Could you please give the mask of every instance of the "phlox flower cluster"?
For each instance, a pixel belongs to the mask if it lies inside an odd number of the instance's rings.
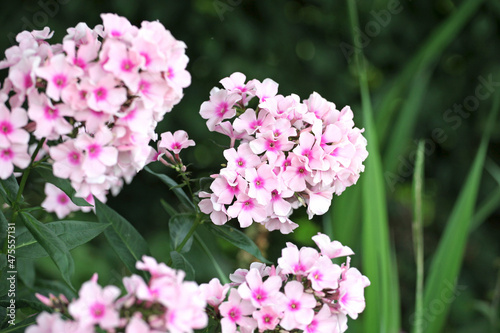
[[[354,254],[350,248],[342,245],[337,241],[332,241],[325,234],[317,234],[313,239],[321,251],[308,247],[299,248],[290,242],[282,251],[282,255],[278,260],[278,267],[270,266],[260,263],[253,263],[249,270],[239,269],[230,276],[232,283],[223,286],[217,278],[200,286],[207,300],[209,316],[220,321],[222,333],[269,332],[298,330],[309,333],[339,333],[347,330],[347,315],[355,320],[365,307],[364,288],[370,285],[370,281],[355,268],[350,266],[350,258],[340,266],[333,263],[331,259]]]
[[[44,312],[37,317],[37,324],[27,328],[26,333],[72,332],[77,333],[112,332],[139,333],[187,333],[207,326],[208,318],[205,311],[206,301],[199,286],[194,282],[184,280],[184,272],[175,270],[162,263],[157,263],[153,258],[144,256],[142,261],[137,262],[136,268],[151,273],[151,278],[147,283],[141,276],[135,275],[122,279],[127,293],[120,298],[120,289],[112,285],[103,288],[97,282],[97,275],[82,285],[77,298],[70,302],[63,296],[58,298],[52,295],[49,297],[38,295],[39,300],[58,311],[52,314]],[[64,320],[61,313],[72,319]]]
[[[61,44],[49,44],[48,40],[54,34],[47,28],[41,31],[23,32],[16,36],[18,44],[6,50],[5,55],[6,59],[0,62],[0,68],[8,68],[8,75],[0,90],[0,179],[6,179],[14,172],[14,166],[23,169],[30,163],[29,144],[44,141],[43,149],[53,165],[54,176],[70,180],[79,197],[92,201],[92,195],[105,202],[107,192],[118,193],[125,182],[129,182],[153,157],[155,152],[149,145],[150,140],[156,140],[155,127],[183,96],[183,89],[191,83],[190,74],[185,70],[188,60],[185,51],[186,45],[181,41],[176,40],[161,23],[143,21],[140,27],[133,26],[126,18],[113,14],[101,14],[103,24],[91,29],[83,22],[69,29]]]
[[[246,77],[241,73],[235,73],[220,81],[225,89],[213,88],[210,94],[210,99],[201,105],[200,114],[206,120],[209,131],[216,131],[228,136],[231,141],[230,148],[223,151],[227,162],[219,173],[212,176],[211,193],[202,192],[199,206],[204,213],[209,214],[215,224],[222,225],[232,218],[237,218],[241,227],[247,227],[254,222],[262,223],[268,230],[279,230],[283,233],[290,233],[297,225],[288,218],[293,210],[301,205],[306,205],[309,217],[324,214],[329,208],[333,194],[339,195],[349,186],[355,184],[364,168],[363,163],[367,156],[366,141],[362,134],[363,130],[354,127],[353,113],[348,105],[339,111],[335,105],[314,92],[303,102],[296,94],[285,96],[278,94],[278,84],[270,79],[246,81]]]

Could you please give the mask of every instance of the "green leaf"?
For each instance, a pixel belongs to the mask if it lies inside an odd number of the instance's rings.
[[[34,324],[36,320],[36,316],[32,316],[20,322],[10,326],[4,329],[2,329],[1,333],[23,333],[26,329],[28,327]]]
[[[171,244],[172,250],[177,250],[181,244],[188,235],[195,222],[195,215],[187,213],[184,213],[173,216],[169,221],[169,231],[171,240]],[[193,240],[192,235],[186,242],[180,251],[183,252],[188,252],[192,246]]]
[[[171,251],[170,254],[172,262],[172,267],[183,271],[186,273],[185,278],[185,280],[188,280],[193,281],[195,277],[195,273],[194,269],[190,263],[186,260],[186,258],[179,253],[175,251]]]
[[[164,200],[162,199],[160,199],[160,202],[162,206],[168,214],[172,217],[178,214],[178,213],[175,208],[174,208]]]
[[[335,196],[333,200],[331,208],[324,218],[325,231],[331,238],[339,241],[343,244],[347,244],[352,248],[357,248],[359,243],[359,235],[361,216],[361,209],[358,208],[362,205],[362,186],[352,186],[344,191],[341,196]]]
[[[389,238],[388,217],[385,188],[381,158],[379,150],[377,133],[374,122],[366,68],[366,64],[360,43],[358,17],[355,0],[348,0],[349,15],[354,44],[360,51],[355,53],[356,64],[359,75],[363,117],[366,137],[368,144],[369,155],[365,163],[365,173],[360,183],[362,187],[363,217],[362,239],[363,249],[363,273],[371,280],[371,285],[365,290],[366,300],[366,309],[362,315],[366,332],[378,332],[391,333],[400,331],[400,313],[399,298],[395,290],[398,284],[397,279],[396,266],[391,255]]]
[[[68,220],[66,221],[58,221],[45,224],[45,226],[54,232],[63,242],[68,250],[71,250],[90,241],[104,231],[110,224],[106,224],[93,222],[75,221]],[[18,257],[35,258],[40,258],[49,255],[29,232],[22,232],[16,236],[16,253]]]
[[[138,271],[135,267],[137,261],[141,260],[143,255],[149,255],[150,251],[147,243],[139,232],[124,218],[112,209],[95,198],[96,215],[97,215],[99,222],[112,225],[104,231],[104,233],[109,243],[125,265],[131,272],[139,273],[146,278],[146,273],[142,271]]]
[[[0,208],[0,249],[3,249],[4,244],[7,237],[8,231],[7,233],[8,227],[8,222],[2,210]]]
[[[54,175],[51,168],[48,164],[45,164],[33,169],[37,173],[42,177],[45,181],[54,185],[60,189],[69,196],[73,203],[80,207],[93,206],[82,198],[75,196],[76,192],[71,185],[70,181],[67,179],[62,179],[55,176]]]
[[[172,179],[166,175],[153,172],[149,167],[145,167],[144,169],[149,173],[157,177],[171,189],[178,198],[182,204],[191,209],[194,211],[195,207],[192,201],[191,200],[184,191],[180,188],[178,183],[177,183]]]
[[[223,225],[219,226],[211,223],[204,223],[203,225],[211,232],[215,235],[224,239],[235,246],[247,252],[252,255],[256,258],[264,263],[270,264],[270,262],[264,258],[262,254],[256,244],[245,234],[239,230],[233,227],[228,225]]]
[[[48,227],[29,214],[21,211],[21,216],[26,227],[33,236],[36,241],[45,249],[60,271],[65,282],[72,287],[70,279],[74,271],[74,264],[73,259],[68,249],[62,240]]]
[[[428,333],[434,333],[441,332],[451,304],[456,297],[447,302],[442,301],[440,297],[444,293],[453,294],[463,258],[465,248],[471,225],[482,173],[490,137],[494,127],[497,114],[500,108],[500,92],[496,91],[494,100],[488,121],[486,130],[484,131],[480,145],[470,171],[463,186],[446,225],[443,235],[434,254],[427,278],[424,293],[424,310],[431,309],[436,300],[441,300],[440,304],[442,309],[439,313],[436,313],[432,321],[428,321],[425,332]]]
[[[484,0],[467,0],[462,2],[459,8],[451,15],[437,28],[430,33],[428,38],[408,62],[404,69],[400,70],[398,76],[392,81],[393,83],[388,91],[383,95],[383,99],[378,105],[376,109],[380,111],[377,116],[377,120],[376,127],[380,135],[379,139],[382,145],[386,142],[384,136],[392,131],[389,130],[391,120],[398,104],[394,102],[401,98],[409,83],[413,81],[418,71],[428,68],[451,42],[455,41],[458,33],[461,29],[473,16]]]
[[[19,185],[14,175],[13,173],[9,178],[5,179],[0,179],[0,194],[8,204],[12,206],[12,203],[15,202],[16,197],[19,190]],[[21,196],[21,201],[22,203],[23,199]]]
[[[33,259],[21,257],[17,254],[16,260],[18,276],[27,287],[31,288],[35,287],[34,286],[36,274],[35,271],[35,262]],[[41,247],[39,248],[45,252],[45,250]]]

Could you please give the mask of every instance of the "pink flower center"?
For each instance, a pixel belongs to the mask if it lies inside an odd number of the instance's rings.
[[[6,121],[2,121],[1,123],[0,121],[0,133],[4,134],[5,135],[9,134],[13,131],[11,123]]]
[[[102,318],[105,315],[106,309],[104,304],[100,303],[96,302],[98,303],[94,303],[90,308],[90,312],[93,318],[98,319]]]
[[[119,37],[123,34],[121,32],[116,30],[112,30],[111,32],[111,36],[115,37]]]
[[[272,195],[271,201],[274,201],[272,202],[279,200],[281,197],[276,189],[271,192],[271,197]]]
[[[166,76],[170,79],[174,78],[175,74],[173,68],[171,67],[169,67],[166,73]]]
[[[266,323],[268,323],[272,322],[273,317],[271,315],[267,314],[263,317],[263,321]]]
[[[62,74],[58,74],[53,77],[53,83],[60,89],[66,86],[67,80],[66,76]]]
[[[173,150],[177,149],[181,149],[182,147],[180,143],[178,142],[174,142],[173,144],[172,142],[171,149]]]
[[[217,116],[221,117],[225,116],[224,115],[228,110],[228,106],[226,102],[222,102],[217,106],[216,111]]]
[[[265,301],[268,297],[267,292],[259,287],[252,292],[252,297],[259,303],[261,303]]]
[[[237,165],[240,167],[244,167],[245,165],[245,160],[241,158],[238,158],[236,161]]]
[[[58,195],[57,199],[58,203],[62,205],[66,205],[67,204],[69,200],[68,196],[64,193],[62,193]]]
[[[292,300],[289,304],[289,310],[292,311],[296,311],[300,310],[300,302],[296,301],[297,300]]]
[[[267,150],[273,151],[277,151],[280,150],[281,145],[279,141],[269,140],[267,140]]]
[[[94,95],[97,101],[101,101],[106,100],[107,94],[107,89],[106,89],[103,87],[99,87],[98,89],[94,90]]]
[[[90,158],[97,158],[100,154],[102,150],[101,146],[97,144],[92,144],[87,147],[88,153]]]
[[[124,59],[121,64],[121,67],[122,71],[129,72],[131,72],[134,67],[134,65],[131,60],[127,59]]]
[[[58,109],[56,108],[52,108],[48,106],[46,106],[44,110],[44,114],[46,119],[48,119],[52,120],[58,118],[59,114]]]
[[[265,180],[263,178],[259,177],[257,177],[254,181],[255,187],[258,189],[263,188],[265,184]]]
[[[139,54],[145,58],[145,65],[147,68],[151,62],[151,58],[148,53],[144,52],[142,52]]]
[[[86,67],[86,63],[83,59],[79,58],[75,58],[73,62],[75,65],[83,69],[87,68]]]
[[[252,210],[252,209],[254,206],[253,200],[251,199],[248,200],[243,203],[243,210]]]
[[[316,332],[318,324],[317,320],[314,319],[308,326],[307,324],[306,331],[308,333],[312,333]]]
[[[138,90],[143,93],[147,93],[146,94],[149,92],[150,84],[148,81],[142,80],[141,80],[139,84],[139,88]]]
[[[33,82],[30,74],[26,74],[24,77],[24,85],[25,89],[26,89],[30,88],[33,84]]]
[[[0,158],[6,161],[9,161],[13,159],[13,155],[14,155],[13,151],[9,148],[7,148],[0,151]]]
[[[306,170],[305,169],[304,167],[300,167],[297,169],[297,173],[301,175],[304,175]]]
[[[73,165],[77,165],[80,164],[80,153],[76,151],[75,151],[68,153],[68,159],[69,163]]]
[[[229,311],[228,315],[232,322],[234,322],[238,321],[241,317],[241,311],[238,307],[234,307]]]

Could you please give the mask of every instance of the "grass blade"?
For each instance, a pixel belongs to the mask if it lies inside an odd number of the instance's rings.
[[[361,217],[361,210],[357,208],[361,206],[361,202],[362,196],[361,185],[349,187],[341,196],[334,198],[331,208],[324,218],[323,221],[325,233],[329,235],[331,239],[337,240],[344,244],[348,245],[353,249],[359,247],[359,233]],[[363,183],[361,179],[359,184]]]
[[[366,309],[363,315],[364,325],[364,332],[382,332],[386,333],[399,332],[400,315],[399,308],[399,299],[394,294],[394,285],[390,284],[397,275],[393,270],[395,266],[391,258],[388,233],[388,221],[385,189],[383,177],[381,160],[368,87],[365,59],[361,51],[355,54],[355,58],[360,80],[360,89],[364,124],[368,144],[369,156],[366,162],[366,169],[362,183],[363,221],[362,239],[363,247],[363,273],[368,276],[371,281],[371,286],[366,289]],[[348,0],[349,14],[355,47],[360,50],[359,28],[356,5],[354,0]]]
[[[493,128],[500,104],[500,93],[497,91],[487,124],[489,124],[483,135],[479,148],[468,176],[464,185],[454,206],[450,217],[447,223],[446,228],[436,251],[431,265],[429,271],[425,288],[424,305],[424,310],[430,309],[437,298],[445,292],[454,290],[457,278],[459,273],[470,228],[484,164],[489,140]],[[426,322],[426,333],[434,333],[441,332],[452,300],[448,302],[441,302],[442,310],[434,316],[431,321]]]
[[[415,333],[423,333],[423,323],[421,319],[423,318],[423,297],[424,275],[424,259],[423,224],[423,196],[424,174],[424,141],[420,139],[417,149],[417,153],[415,169],[413,180],[413,205],[414,209],[412,226],[413,236],[413,241],[417,275],[416,278],[415,316],[416,320],[412,323]]]
[[[390,120],[393,119],[393,114],[396,109],[397,103],[394,102],[402,97],[408,85],[414,78],[417,72],[421,69],[425,69],[433,63],[439,54],[453,41],[460,30],[469,20],[475,13],[484,0],[465,0],[459,8],[451,15],[437,28],[433,32],[414,56],[400,73],[393,81],[393,83],[388,92],[384,94],[383,98],[380,103],[377,103],[377,109],[381,111],[377,114],[376,125],[378,131],[380,143],[386,142],[385,134],[389,132]]]

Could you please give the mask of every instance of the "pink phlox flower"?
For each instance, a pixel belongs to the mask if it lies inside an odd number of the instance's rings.
[[[237,200],[227,209],[227,213],[231,218],[237,218],[240,225],[243,228],[247,227],[251,225],[253,221],[258,222],[264,221],[267,216],[265,206],[258,203],[256,199],[250,197],[244,193],[240,193],[237,197]]]
[[[62,319],[60,313],[52,313],[42,312],[36,319],[36,324],[28,327],[25,332],[28,333],[54,333],[67,332],[84,333],[87,331],[77,328],[77,323],[71,321],[67,321]]]
[[[264,205],[268,204],[272,200],[272,194],[270,193],[278,187],[278,180],[276,175],[268,164],[263,164],[256,169],[254,168],[250,168],[246,169],[245,174],[245,180],[249,182],[248,196],[257,199],[258,204]]]
[[[349,246],[343,246],[340,242],[335,240],[331,241],[327,235],[320,233],[319,233],[311,238],[316,244],[320,250],[322,254],[326,256],[331,259],[339,257],[354,255],[354,253]]]
[[[129,89],[135,87],[134,81],[136,81],[141,63],[144,59],[137,53],[133,50],[129,50],[126,44],[120,41],[110,39],[112,40],[106,40],[103,45],[103,49],[101,53],[101,58],[107,59],[103,65],[103,69],[114,74],[119,79],[125,83]]]
[[[308,99],[303,101],[303,102],[308,108],[309,112],[313,112],[317,119],[321,119],[325,116],[324,115],[328,113],[330,109],[331,108],[335,109],[335,105],[333,103],[329,102],[318,94],[317,92],[313,92]]]
[[[200,211],[210,216],[212,222],[217,225],[221,225],[225,224],[228,220],[228,216],[226,208],[223,204],[218,203],[218,197],[214,194],[207,193],[203,191],[199,193],[200,198],[206,198],[199,201],[199,205]]]
[[[140,97],[145,107],[145,108],[158,109],[162,108],[164,103],[164,96],[168,93],[169,87],[167,83],[160,73],[141,72],[134,76],[132,81],[129,84],[129,88],[136,96]]]
[[[68,305],[68,310],[72,317],[78,321],[83,325],[92,325],[97,324],[104,329],[112,329],[117,327],[119,323],[119,314],[115,306],[114,302],[121,293],[119,288],[115,286],[107,286],[103,288],[97,284],[95,280],[91,280],[82,284],[82,287],[79,292],[79,298]]]
[[[73,116],[73,110],[67,105],[63,103],[53,104],[51,100],[46,96],[35,91],[32,91],[28,97],[29,102],[28,115],[30,119],[36,122],[36,129],[33,134],[39,139],[46,137],[45,138],[52,140],[58,139],[62,135],[70,133],[73,129],[73,126],[64,118],[66,117]]]
[[[272,125],[275,121],[274,117],[268,113],[263,111],[259,112],[258,117],[254,109],[247,109],[246,111],[234,120],[233,125],[234,129],[238,132],[245,132],[250,135],[254,134],[258,130],[262,127],[266,127]]]
[[[93,109],[87,109],[76,111],[74,115],[75,120],[79,121],[84,123],[86,132],[94,134],[98,132],[100,128],[101,128],[111,121],[112,121],[113,117],[112,115],[103,112],[91,110]]]
[[[236,140],[243,140],[247,141],[253,139],[252,136],[248,135],[245,131],[241,132],[235,131],[233,126],[230,121],[225,121],[215,125],[214,130],[214,131],[222,134],[227,136],[231,139],[230,148],[234,147],[234,144]]]
[[[162,331],[153,330],[152,331],[150,327],[142,318],[142,314],[138,313],[135,313],[130,320],[127,325],[125,329],[125,333],[152,333],[156,332],[160,333]]]
[[[228,77],[222,79],[220,82],[227,91],[239,93],[242,97],[241,102],[244,106],[247,104],[249,99],[254,96],[256,80],[250,80],[245,84],[246,79],[245,75],[239,72],[235,72]]]
[[[175,154],[179,154],[181,150],[191,146],[195,146],[195,141],[188,139],[188,135],[186,131],[182,130],[178,130],[172,134],[171,132],[166,132],[161,134],[161,140],[159,143],[158,147],[166,149],[171,151]]]
[[[29,133],[22,128],[28,123],[28,118],[27,113],[24,109],[20,108],[13,108],[11,112],[3,103],[0,103],[0,147],[8,147],[11,143],[22,144],[28,144],[29,140]]]
[[[26,168],[30,163],[30,156],[27,152],[28,148],[28,144],[12,144],[5,147],[0,146],[0,179],[6,179],[10,177],[14,171],[14,165],[22,169]]]
[[[210,188],[217,197],[217,203],[222,204],[228,205],[232,203],[234,198],[238,196],[241,193],[245,193],[247,188],[247,182],[240,176],[235,172],[231,173],[227,169],[225,173],[224,170],[221,170],[221,176],[217,177],[211,184]]]
[[[223,154],[227,161],[227,168],[234,170],[241,175],[245,175],[245,170],[248,168],[255,168],[261,163],[261,159],[257,155],[252,152],[248,143],[241,143],[236,150],[232,148],[224,150]]]
[[[228,291],[229,291],[230,285],[228,284],[222,285],[219,279],[213,278],[209,283],[205,283],[200,285],[200,291],[203,296],[207,301],[207,303],[213,307],[218,307],[224,300]]]
[[[271,79],[267,78],[262,82],[256,81],[255,84],[256,88],[256,92],[255,95],[260,98],[260,102],[264,102],[269,98],[273,97],[277,94],[278,90],[278,84],[274,81]]]
[[[165,79],[169,84],[177,93],[182,94],[182,89],[188,87],[191,83],[191,75],[186,69],[189,59],[185,54],[183,54],[169,61],[168,67],[164,74]]]
[[[104,38],[114,38],[126,41],[130,41],[138,32],[138,28],[134,26],[124,17],[119,16],[115,14],[106,13],[108,14],[101,14],[101,19],[103,20],[104,34]]]
[[[316,139],[314,135],[308,132],[304,132],[300,134],[299,141],[299,145],[294,148],[293,151],[304,164],[309,172],[313,169],[318,170],[328,170],[329,164],[324,161],[324,152],[322,148],[316,143]]]
[[[331,259],[326,256],[320,256],[311,269],[307,277],[310,282],[311,280],[311,285],[314,290],[319,291],[326,289],[336,289],[338,286],[338,282],[341,276],[341,270],[340,266],[332,263]]]
[[[281,311],[277,311],[276,307],[272,306],[264,306],[258,310],[253,312],[252,317],[256,320],[259,332],[263,332],[267,330],[273,331],[277,326],[280,320],[281,315]]]
[[[350,268],[342,274],[342,279],[339,285],[339,296],[338,303],[340,311],[348,315],[353,319],[357,319],[359,313],[363,311],[365,307],[364,288],[370,285],[369,279],[361,274],[356,268]]]
[[[295,121],[301,118],[296,116],[295,111],[298,108],[305,108],[305,106],[301,104],[299,96],[293,94],[289,96],[277,95],[273,97],[267,99],[259,104],[259,108],[266,110],[269,114],[276,118],[284,118]]]
[[[72,202],[68,195],[58,188],[50,183],[45,183],[45,191],[46,197],[41,206],[48,212],[55,212],[58,218],[62,219],[74,211],[78,211],[79,207]]]
[[[79,134],[75,142],[75,147],[80,150],[84,151],[84,159],[82,163],[82,168],[86,176],[90,178],[97,178],[104,175],[106,172],[107,167],[111,167],[117,163],[118,151],[112,144],[113,136],[110,130],[104,127],[92,137],[85,133]]]
[[[71,41],[75,42],[75,46],[78,47],[96,42],[99,35],[97,29],[90,29],[86,23],[80,21],[75,27],[67,28],[67,35],[63,37],[63,44],[67,41]]]
[[[67,62],[64,54],[58,54],[49,59],[49,61],[45,64],[43,64],[35,70],[36,75],[46,80],[47,84],[46,95],[55,101],[59,101],[63,90],[67,86],[77,78],[83,75],[82,69],[76,66],[72,66]]]
[[[288,234],[290,233],[299,226],[298,224],[290,220],[288,217],[278,216],[271,215],[271,216],[266,219],[266,220],[262,222],[266,229],[270,231],[278,230],[283,234]]]
[[[63,43],[63,49],[66,53],[68,63],[78,67],[85,71],[90,63],[97,59],[101,45],[101,43],[96,39],[92,39],[89,31],[89,42],[78,47],[74,40],[65,40]]]
[[[231,289],[229,296],[227,301],[222,303],[219,308],[222,317],[221,324],[222,333],[233,333],[237,332],[237,325],[242,329],[246,329],[252,332],[257,327],[257,323],[253,318],[249,317],[254,312],[255,308],[250,301],[242,299],[236,289]]]
[[[312,178],[306,166],[297,156],[293,155],[290,161],[291,164],[281,173],[281,177],[284,182],[289,189],[295,192],[300,192],[305,191],[308,183],[312,182]]]
[[[136,269],[149,272],[152,276],[152,278],[167,277],[174,278],[178,279],[176,277],[178,273],[173,269],[164,263],[159,263],[152,257],[144,255],[142,258],[142,261],[138,261],[136,264]]]
[[[287,242],[287,247],[282,250],[282,256],[278,260],[278,264],[284,274],[291,274],[296,275],[305,276],[310,273],[311,269],[319,258],[319,253],[315,249],[308,247],[303,247],[299,250],[293,243]]]
[[[72,181],[81,182],[84,176],[84,172],[82,168],[83,156],[83,151],[79,149],[75,146],[75,140],[71,139],[64,142],[55,146],[50,147],[49,153],[51,158],[54,160],[53,165],[53,172],[55,176],[65,179],[71,179]]]
[[[236,111],[233,107],[235,103],[241,99],[241,96],[235,93],[230,93],[225,90],[221,90],[214,88],[210,93],[210,100],[202,103],[200,110],[200,114],[203,119],[207,119],[207,126],[210,131],[214,131],[216,125],[222,122],[223,119],[228,119],[232,118],[236,115]]]
[[[8,76],[16,90],[18,92],[21,94],[27,94],[31,90],[35,88],[35,84],[36,80],[35,73],[39,66],[41,61],[40,57],[22,57],[18,63],[10,67]]]
[[[293,196],[294,192],[286,188],[281,191],[275,189],[271,191],[271,198],[268,205],[269,211],[269,215],[275,215],[284,217],[288,217],[292,210],[292,205],[284,198],[289,198]]]
[[[80,84],[80,89],[86,91],[86,96],[88,107],[96,111],[102,111],[110,114],[114,114],[118,112],[127,99],[126,89],[120,86],[120,84],[113,75],[104,71],[99,64],[90,64],[88,70],[89,76],[84,78]]]
[[[321,215],[325,214],[328,210],[331,204],[334,189],[327,187],[323,189],[319,188],[313,188],[310,190],[306,190],[308,197],[306,198],[307,206],[307,212],[310,220],[314,215]]]
[[[262,276],[258,269],[254,268],[251,268],[245,277],[245,282],[238,287],[238,292],[241,297],[246,300],[250,300],[253,305],[258,308],[267,305],[271,306],[280,304],[281,296],[280,290],[282,283],[282,279],[278,276],[269,276],[264,282]]]
[[[297,329],[309,324],[310,324],[314,316],[314,311],[313,309],[316,305],[316,298],[311,294],[304,292],[304,286],[299,281],[290,281],[285,285],[284,290],[285,294],[284,301],[284,315],[280,322],[280,326],[287,330]]]
[[[270,165],[274,166],[278,158],[282,152],[288,151],[294,147],[294,143],[288,140],[288,136],[282,135],[276,135],[278,130],[274,131],[268,130],[263,133],[258,133],[257,138],[249,143],[250,147],[255,154],[260,154],[264,153],[268,160]],[[278,119],[277,122],[278,122],[284,119]]]
[[[309,324],[302,328],[305,333],[341,333],[347,331],[347,320],[346,316],[342,314],[338,314],[332,315],[330,310],[328,306],[324,304],[319,312],[316,313],[313,319]]]

